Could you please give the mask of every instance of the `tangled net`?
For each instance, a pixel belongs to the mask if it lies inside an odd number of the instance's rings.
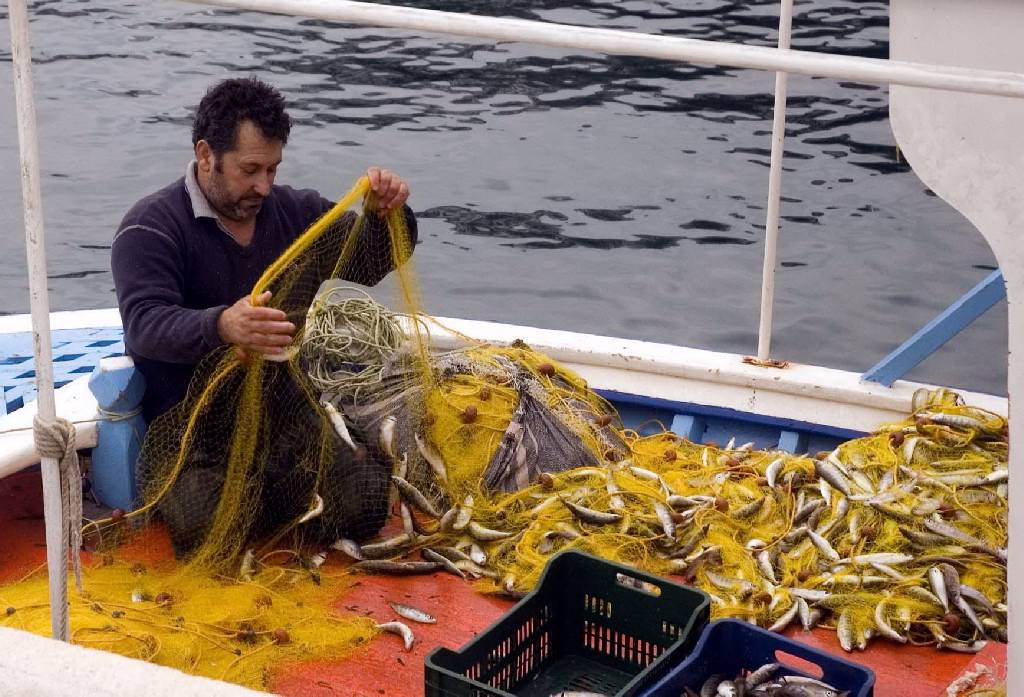
[[[864,649],[872,638],[977,652],[988,638],[1006,640],[1007,430],[1003,417],[966,405],[952,391],[920,392],[908,419],[814,457],[751,448],[693,443],[668,432],[646,437],[622,428],[609,408],[588,393],[580,378],[523,345],[507,348],[476,346],[452,358],[436,357],[440,378],[428,402],[423,430],[443,465],[433,467],[435,510],[419,508],[432,522],[418,521],[405,511],[406,529],[399,537],[362,549],[350,545],[360,570],[396,571],[373,560],[406,558],[417,551],[446,557],[463,574],[481,579],[481,590],[519,596],[533,588],[551,556],[570,547],[656,573],[677,575],[712,595],[712,617],[738,617],[779,631],[792,624],[832,626],[846,650]],[[525,479],[495,480],[492,476],[498,453],[523,424],[515,418],[534,396],[574,440],[582,461],[571,464],[544,446],[519,458],[533,467]],[[518,371],[535,379],[539,389],[516,388],[508,376]],[[548,432],[534,423],[521,430],[543,444]],[[410,508],[418,507],[416,496],[406,496]],[[502,360],[518,367],[499,370]]]

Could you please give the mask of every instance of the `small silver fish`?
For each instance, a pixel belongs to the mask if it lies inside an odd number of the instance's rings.
[[[857,565],[865,565],[874,563],[892,565],[899,565],[913,561],[915,557],[913,555],[902,553],[894,553],[880,552],[878,553],[861,554],[839,561],[844,564],[848,562]]]
[[[469,557],[475,564],[483,565],[487,563],[488,557],[487,553],[475,542],[470,545]]]
[[[950,602],[955,603],[960,597],[961,592],[959,574],[953,566],[945,562],[936,565],[943,577],[947,594]]]
[[[413,543],[413,538],[405,532],[401,534],[378,543],[367,544],[360,547],[360,553],[364,559],[376,559],[384,557],[394,556],[402,551]]]
[[[767,681],[781,667],[779,663],[767,663],[749,674],[745,679],[745,685],[747,689],[751,689]]]
[[[762,550],[757,554],[756,559],[761,572],[771,583],[776,584],[778,583],[774,568],[771,561],[771,555],[769,550]]]
[[[415,525],[413,521],[413,516],[409,508],[404,501],[400,505],[400,516],[402,520],[403,528],[406,535],[415,536]]]
[[[797,511],[793,520],[793,526],[796,527],[808,519],[817,510],[824,505],[823,501],[818,499],[814,499],[803,504],[797,507]]]
[[[461,531],[465,529],[471,521],[474,507],[474,497],[468,494],[461,505],[457,506],[458,512],[451,528],[456,531]]]
[[[431,548],[432,550],[440,554],[453,562],[464,561],[470,561],[471,557],[454,547],[444,546]]]
[[[892,628],[887,619],[885,609],[888,599],[883,599],[875,606],[874,615],[875,626],[883,636],[899,643],[905,643],[909,640]]]
[[[415,639],[413,632],[408,626],[401,622],[393,621],[376,625],[376,628],[385,632],[396,634],[402,638],[406,652],[412,649]]]
[[[479,524],[474,521],[469,523],[466,529],[470,536],[477,540],[485,542],[501,540],[512,537],[515,533],[491,529]]]
[[[676,529],[675,523],[673,522],[672,515],[668,507],[661,502],[655,501],[654,506],[655,511],[665,536],[669,538],[674,538]]]
[[[583,522],[599,525],[618,523],[622,518],[621,514],[615,513],[598,511],[579,505],[573,503],[561,497],[559,499],[573,514],[577,518]]]
[[[411,621],[427,624],[433,624],[437,622],[436,618],[429,614],[417,608],[399,603],[388,601],[388,605],[400,616]]]
[[[768,465],[765,472],[768,488],[775,489],[777,479],[779,474],[783,470],[784,458],[778,458]]]
[[[397,487],[402,498],[424,513],[434,518],[440,518],[441,515],[430,501],[413,485],[401,477],[391,476],[392,481]]]
[[[815,615],[816,613],[820,618],[820,612],[816,608],[812,610],[805,599],[797,597],[796,601],[798,606],[798,613],[802,628],[806,633],[816,626],[818,619]]]
[[[609,504],[611,508],[618,510],[624,509],[625,505],[620,494],[622,490],[615,481],[613,471],[609,469],[606,473],[606,489],[609,495]]]
[[[351,558],[357,561],[361,561],[365,559],[362,553],[360,545],[351,539],[344,538],[340,538],[331,545],[331,548],[342,552]]]
[[[839,491],[849,498],[851,495],[849,484],[842,473],[832,463],[825,460],[815,460],[814,463],[815,470],[821,480],[825,481],[833,488]]]
[[[995,608],[989,599],[981,592],[969,585],[961,583],[960,590],[962,596],[980,606],[987,614],[991,615],[995,614]]]
[[[439,529],[447,533],[453,531],[455,522],[460,512],[460,505],[455,505],[442,515],[439,521]]]
[[[700,690],[700,697],[713,697],[716,695],[718,686],[727,678],[723,675],[719,674],[714,674],[705,681]]]
[[[422,457],[429,464],[437,479],[443,483],[447,483],[447,470],[442,456],[428,443],[418,433],[414,433],[414,438],[419,452]]]
[[[240,563],[239,578],[244,581],[252,581],[255,570],[255,554],[252,548],[246,550]]]
[[[558,495],[551,495],[543,500],[531,509],[528,514],[530,518],[535,518],[558,501]]]
[[[314,499],[308,511],[298,520],[298,524],[302,524],[320,516],[324,509],[324,504],[323,500],[319,494],[316,494]]]
[[[340,438],[355,452],[358,448],[349,432],[343,416],[331,402],[325,400],[321,400],[321,404],[324,408],[328,416],[329,421]]]
[[[441,565],[444,569],[465,580],[465,574],[455,563],[443,555],[429,548],[425,548],[420,552],[423,559],[430,562],[435,562]]]
[[[854,633],[852,618],[847,610],[843,610],[838,618],[836,632],[841,646],[845,651],[850,652],[854,650],[856,641]]]
[[[848,697],[849,691],[841,691],[833,686],[815,679],[802,676],[792,675],[780,677],[777,682],[784,686],[791,686],[805,688],[801,697]]]
[[[814,545],[819,551],[824,556],[831,561],[838,562],[841,558],[840,556],[826,539],[812,530],[808,530],[808,535]]]
[[[769,631],[780,632],[791,624],[796,617],[799,610],[799,606],[797,602],[794,601],[788,609],[769,627]]]
[[[382,420],[379,432],[379,443],[382,451],[393,461],[398,459],[394,445],[395,435],[395,431],[397,424],[397,418],[393,415],[388,415]]]
[[[941,571],[938,567],[934,566],[928,570],[928,578],[932,591],[941,603],[944,610],[948,613],[950,609],[949,598],[944,577]]]
[[[442,568],[442,564],[435,562],[397,562],[386,560],[366,560],[354,564],[350,567],[352,570],[397,575],[411,575],[431,573]]]
[[[457,567],[474,578],[486,577],[496,580],[499,578],[499,574],[493,570],[487,569],[477,564],[471,560],[459,560],[454,562]]]
[[[734,519],[741,520],[746,520],[756,515],[762,509],[765,499],[763,498],[759,498],[737,509],[731,515]]]
[[[971,606],[964,597],[958,594],[954,602],[957,608],[961,610],[975,628],[979,631],[982,636],[985,636],[987,633],[985,628]]]

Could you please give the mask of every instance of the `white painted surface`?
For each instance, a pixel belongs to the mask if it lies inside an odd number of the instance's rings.
[[[975,95],[955,95],[896,86],[891,89],[890,116],[896,140],[916,173],[936,193],[964,214],[989,241],[1006,281],[1009,325],[1008,392],[1012,401],[1024,395],[1024,155],[1024,102],[1004,98]],[[890,7],[891,56],[898,60],[951,63],[975,68],[1024,71],[1024,4],[1018,0],[892,0]],[[1010,508],[1008,582],[1007,596],[1009,605],[1008,695],[1024,695],[1024,516],[1024,510],[1016,504]],[[1010,471],[1024,472],[1024,411],[1018,406],[1010,411],[1010,440],[1018,445],[1010,449]],[[1010,500],[1024,501],[1024,477],[1016,476],[1010,478]]]
[[[39,153],[33,92],[29,24],[26,0],[8,0],[20,157],[20,164],[32,327],[39,418],[47,428],[56,425],[51,337],[49,325],[49,306],[40,179]],[[41,464],[52,629],[53,637],[68,640],[67,593],[67,543],[62,505],[60,468],[56,458],[44,457]]]
[[[857,373],[795,363],[784,369],[764,368],[744,363],[742,355],[616,338],[479,321],[440,318],[440,322],[458,332],[483,341],[506,343],[519,339],[575,369],[592,387],[717,407],[868,432],[885,422],[904,418],[909,411],[913,393],[918,388],[931,386],[899,380],[890,388],[862,381]],[[1006,399],[980,393],[962,392],[967,402],[1005,415]],[[456,338],[431,329],[436,346],[457,345]]]
[[[41,461],[35,447],[32,429],[32,422],[38,408],[38,401],[31,401],[22,408],[0,417],[0,479]],[[84,376],[54,391],[58,413],[76,425],[76,447],[82,449],[94,447],[97,443],[97,403],[88,386],[89,376]]]
[[[528,43],[707,64],[731,66],[855,80],[881,84],[895,83],[986,94],[1001,94],[1024,98],[1024,75],[920,64],[753,46],[526,20],[478,16],[343,0],[187,0],[201,4],[362,24]]]
[[[788,85],[788,75],[784,72],[777,72],[775,84],[768,193],[764,250],[757,358],[762,361],[769,359],[772,335],[774,295],[781,189],[781,176],[784,151]],[[785,50],[790,49],[793,6],[793,0],[782,0],[780,11],[778,49]]]
[[[5,697],[130,697],[142,695],[149,697],[257,697],[265,694],[227,683],[187,675],[175,670],[105,652],[56,641],[13,629],[0,628],[0,693]]]
[[[94,310],[83,310],[52,312],[50,316],[50,325],[51,331],[74,329],[84,329],[121,327],[121,318],[117,308],[105,308]],[[25,314],[0,316],[0,334],[23,333],[32,332],[31,315]]]

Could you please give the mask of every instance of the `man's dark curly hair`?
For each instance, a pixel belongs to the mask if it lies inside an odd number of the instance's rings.
[[[192,134],[193,146],[201,140],[206,140],[215,154],[220,155],[231,150],[235,147],[239,125],[246,120],[251,120],[266,138],[279,140],[286,144],[292,123],[285,109],[285,100],[277,89],[255,77],[227,79],[211,87],[201,101],[194,118]]]

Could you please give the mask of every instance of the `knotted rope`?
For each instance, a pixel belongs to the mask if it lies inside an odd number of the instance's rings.
[[[66,551],[70,546],[77,590],[82,591],[80,550],[82,542],[81,523],[83,515],[82,506],[82,490],[81,473],[75,443],[76,434],[74,425],[66,419],[59,418],[54,422],[46,422],[37,414],[33,421],[33,430],[36,450],[41,457],[56,459],[59,466],[62,510],[61,536],[62,548]]]

